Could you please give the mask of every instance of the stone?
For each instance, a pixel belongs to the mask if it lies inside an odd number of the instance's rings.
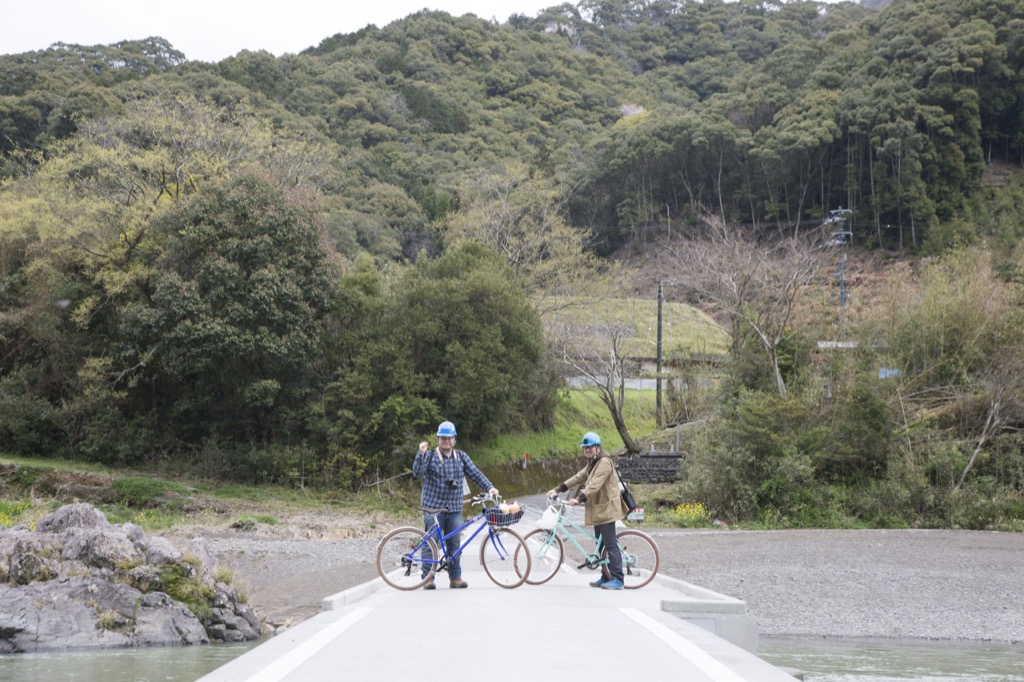
[[[77,503],[63,506],[54,512],[39,519],[36,525],[36,532],[47,533],[53,533],[60,532],[68,528],[78,527],[83,528],[93,528],[110,527],[109,522],[103,512],[85,503]]]
[[[99,648],[206,644],[212,641],[248,641],[260,638],[260,624],[249,605],[239,602],[236,589],[214,579],[215,559],[201,538],[190,541],[187,555],[163,537],[149,537],[135,524],[111,525],[100,511],[85,504],[68,505],[39,520],[36,533],[22,526],[14,529],[0,528],[0,654],[73,648]],[[196,580],[211,590],[211,616],[205,626],[185,604],[177,602],[164,592],[167,569]]]
[[[60,569],[59,563],[55,560],[46,558],[36,554],[28,553],[16,553],[9,558],[9,581],[17,585],[26,585],[32,582],[50,580],[58,576]]]
[[[182,552],[177,549],[170,541],[162,537],[148,537],[139,542],[136,542],[136,546],[144,553],[147,563],[156,565],[181,563],[184,559]]]
[[[145,562],[145,557],[128,538],[125,534],[114,530],[104,530],[98,529],[93,531],[87,542],[88,562],[91,566],[110,569],[115,569],[129,565],[138,565]]]

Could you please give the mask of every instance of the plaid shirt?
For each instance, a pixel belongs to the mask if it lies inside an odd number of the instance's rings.
[[[415,478],[424,477],[421,498],[421,506],[425,508],[444,508],[450,511],[461,511],[463,504],[463,476],[467,477],[485,491],[494,487],[486,477],[474,464],[467,454],[463,451],[453,449],[453,454],[444,458],[436,448],[421,454],[417,453],[413,462],[412,471]]]

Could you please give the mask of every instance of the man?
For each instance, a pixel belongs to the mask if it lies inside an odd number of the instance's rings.
[[[608,556],[607,573],[589,586],[613,590],[623,589],[624,583],[621,554],[616,535],[616,522],[626,516],[629,511],[621,498],[614,464],[602,448],[600,436],[592,431],[582,437],[581,446],[588,461],[587,465],[569,479],[547,493],[549,496],[566,491],[575,486],[585,484],[577,497],[567,501],[573,506],[586,502],[584,524],[594,526],[594,532],[600,539],[601,546],[607,548]]]
[[[426,441],[420,443],[412,468],[414,478],[423,478],[421,505],[424,510],[424,528],[429,532],[434,528],[436,518],[442,534],[446,536],[462,526],[463,520],[462,514],[463,500],[463,481],[467,478],[494,496],[499,492],[476,466],[465,452],[455,449],[456,429],[451,421],[443,421],[437,429],[437,447],[430,451]],[[450,589],[468,588],[468,583],[461,578],[461,557],[456,557],[449,569]],[[455,534],[445,542],[449,556],[453,555],[460,545],[460,534]],[[423,589],[436,589],[432,579]],[[441,510],[434,514],[425,510]]]

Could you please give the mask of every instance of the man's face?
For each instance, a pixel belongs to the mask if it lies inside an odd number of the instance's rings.
[[[438,446],[441,451],[446,454],[451,451],[454,445],[455,439],[453,436],[438,436]]]

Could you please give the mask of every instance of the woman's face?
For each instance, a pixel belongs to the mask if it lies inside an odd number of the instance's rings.
[[[593,445],[591,446],[584,446],[583,450],[585,456],[589,459],[591,459],[597,455],[601,446]]]

